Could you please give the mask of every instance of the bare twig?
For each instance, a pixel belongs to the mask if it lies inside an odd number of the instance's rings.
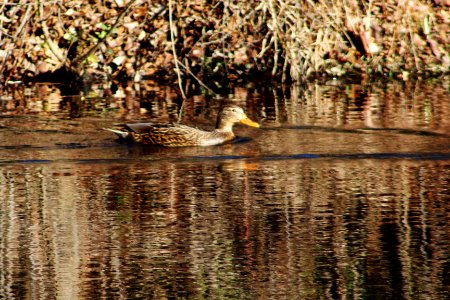
[[[31,12],[33,8],[33,6],[31,5],[29,5],[23,17],[20,25],[13,38],[12,37],[13,42],[17,40],[25,26],[29,21],[32,14]],[[0,76],[2,75],[5,69],[7,61],[12,52],[12,49],[9,49],[6,54],[3,61],[2,65],[0,69]]]
[[[175,45],[175,40],[174,33],[176,29],[174,24],[173,23],[173,5],[172,0],[169,0],[169,20],[170,34],[171,42],[172,54],[173,54],[176,73],[177,75],[179,88],[182,96],[183,101],[178,118],[180,122],[182,116],[184,105],[185,99],[186,101],[186,96],[184,92],[182,83],[181,72],[179,68],[179,62],[177,56]]]
[[[83,55],[75,59],[73,62],[74,65],[78,65],[78,64],[82,63],[103,44],[106,39],[119,24],[121,20],[131,7],[137,0],[131,0],[124,9],[117,17],[115,21],[111,27],[106,33],[104,37],[102,38]]]
[[[271,12],[272,16],[272,30],[274,34],[273,36],[274,46],[274,64],[272,70],[272,75],[275,75],[277,71],[278,66],[278,62],[280,51],[278,42],[279,42],[280,35],[279,24],[277,13],[275,7],[274,1],[273,0],[269,0],[269,11]]]
[[[445,71],[449,60],[446,52],[449,42],[445,20],[446,13],[431,1],[415,0],[371,0],[367,1],[347,0],[316,1],[312,0],[193,1],[189,0],[167,1],[127,0],[122,8],[102,6],[103,1],[96,0],[97,5],[86,5],[83,1],[41,0],[19,0],[15,1],[0,1],[0,46],[1,50],[0,75],[7,73],[16,76],[25,74],[25,70],[39,70],[33,63],[45,60],[47,55],[51,56],[57,65],[73,66],[79,74],[87,65],[87,59],[108,41],[111,46],[105,56],[135,52],[137,56],[128,60],[135,65],[125,64],[121,67],[130,75],[142,66],[144,74],[156,74],[170,67],[176,72],[181,94],[184,100],[189,89],[187,82],[191,77],[210,91],[197,77],[200,72],[209,72],[228,78],[244,79],[246,75],[268,72],[276,76],[281,74],[283,80],[289,79],[300,80],[313,73],[341,74],[354,70],[368,70],[401,72],[410,68],[425,70]],[[87,36],[92,30],[83,30],[95,26],[98,21],[111,25],[93,42],[80,40],[76,45],[78,57],[71,61],[66,56],[74,50],[64,35],[68,30],[80,32],[80,39]],[[119,75],[124,72],[107,67],[112,59],[104,58],[89,66],[90,70],[100,72],[107,76],[114,72]],[[142,34],[135,36],[137,22],[146,30],[155,30],[142,41]],[[113,32],[124,22],[132,24],[133,31],[126,25],[120,35],[114,36]],[[132,14],[131,10],[146,2],[150,3]],[[44,36],[45,48],[43,52],[40,36]],[[48,9],[50,4],[59,5],[59,9]],[[140,59],[139,55],[149,54],[150,58]],[[136,45],[140,45],[144,49],[136,52]],[[30,21],[38,14],[40,18],[35,22]],[[167,50],[171,53],[171,59],[167,61]],[[428,24],[427,17],[437,21]],[[164,13],[170,18],[157,18]],[[57,30],[53,30],[51,23],[56,25]],[[152,13],[148,13],[147,6],[151,8]],[[216,70],[227,70],[220,74]],[[84,14],[94,17],[83,18]]]
[[[65,61],[65,55],[63,55],[62,51],[55,42],[51,39],[47,24],[46,23],[44,16],[43,2],[39,0],[38,1],[38,5],[40,21],[44,34],[45,40],[49,48],[49,49],[58,60],[61,66],[62,65],[63,65]]]
[[[184,68],[188,73],[190,75],[203,87],[207,90],[212,94],[217,95],[216,93],[205,84],[188,69],[184,64],[179,61],[178,60],[178,64]]]

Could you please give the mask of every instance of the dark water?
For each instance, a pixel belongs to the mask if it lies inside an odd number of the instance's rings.
[[[263,125],[261,129],[239,127],[235,130],[241,138],[234,143],[215,147],[170,149],[126,145],[117,143],[111,134],[100,129],[125,121],[149,119],[162,121],[177,119],[179,103],[175,91],[147,86],[110,93],[108,88],[98,87],[84,98],[63,96],[58,87],[43,85],[30,88],[22,94],[11,89],[1,97],[0,125],[0,299],[446,299],[450,298],[450,102],[447,83],[381,83],[369,85],[333,82],[281,89],[234,89],[232,94],[222,99],[194,96],[184,105],[182,119],[186,123],[207,127],[214,122],[216,110],[225,101],[233,101],[245,107],[249,115]]]

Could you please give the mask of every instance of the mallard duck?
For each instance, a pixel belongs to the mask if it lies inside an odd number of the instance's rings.
[[[200,129],[177,123],[162,124],[142,123],[127,124],[118,129],[106,129],[118,135],[120,139],[127,140],[138,143],[163,146],[168,147],[197,146],[209,146],[221,144],[233,140],[235,136],[232,130],[234,124],[239,123],[258,128],[259,124],[249,119],[242,108],[234,105],[224,106],[218,115],[216,124],[216,128],[212,131],[207,131]]]

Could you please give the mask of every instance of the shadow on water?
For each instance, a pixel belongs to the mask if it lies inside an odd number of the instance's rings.
[[[0,227],[0,298],[116,299],[189,299],[444,299],[449,298],[450,238],[450,107],[445,84],[396,83],[364,85],[333,82],[281,89],[235,89],[226,100],[196,94],[186,103],[182,121],[210,129],[221,103],[232,101],[246,108],[249,116],[260,121],[262,130],[237,126],[236,133],[241,137],[232,143],[212,147],[162,148],[118,143],[113,135],[101,129],[117,123],[147,120],[172,121],[178,118],[179,97],[168,88],[141,85],[141,91],[124,87],[114,95],[105,86],[93,87],[89,97],[57,98],[61,93],[53,86],[40,86],[26,93],[28,98],[0,97]]]

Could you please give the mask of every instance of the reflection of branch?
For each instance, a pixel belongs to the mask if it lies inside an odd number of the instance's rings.
[[[42,28],[46,42],[49,47],[49,48],[54,55],[59,60],[60,64],[64,64],[65,58],[62,54],[60,49],[54,42],[50,37],[50,34],[45,20],[43,16],[44,16],[43,3],[40,1],[38,1],[39,7],[39,14]]]
[[[125,15],[136,0],[131,0],[127,5],[123,11],[119,14],[115,22],[111,27],[106,33],[104,37],[99,39],[98,43],[96,44],[88,50],[85,54],[78,58],[74,59],[73,64],[76,65],[86,60],[91,54],[95,52],[106,39],[110,34],[119,24],[119,22],[124,15]]]

